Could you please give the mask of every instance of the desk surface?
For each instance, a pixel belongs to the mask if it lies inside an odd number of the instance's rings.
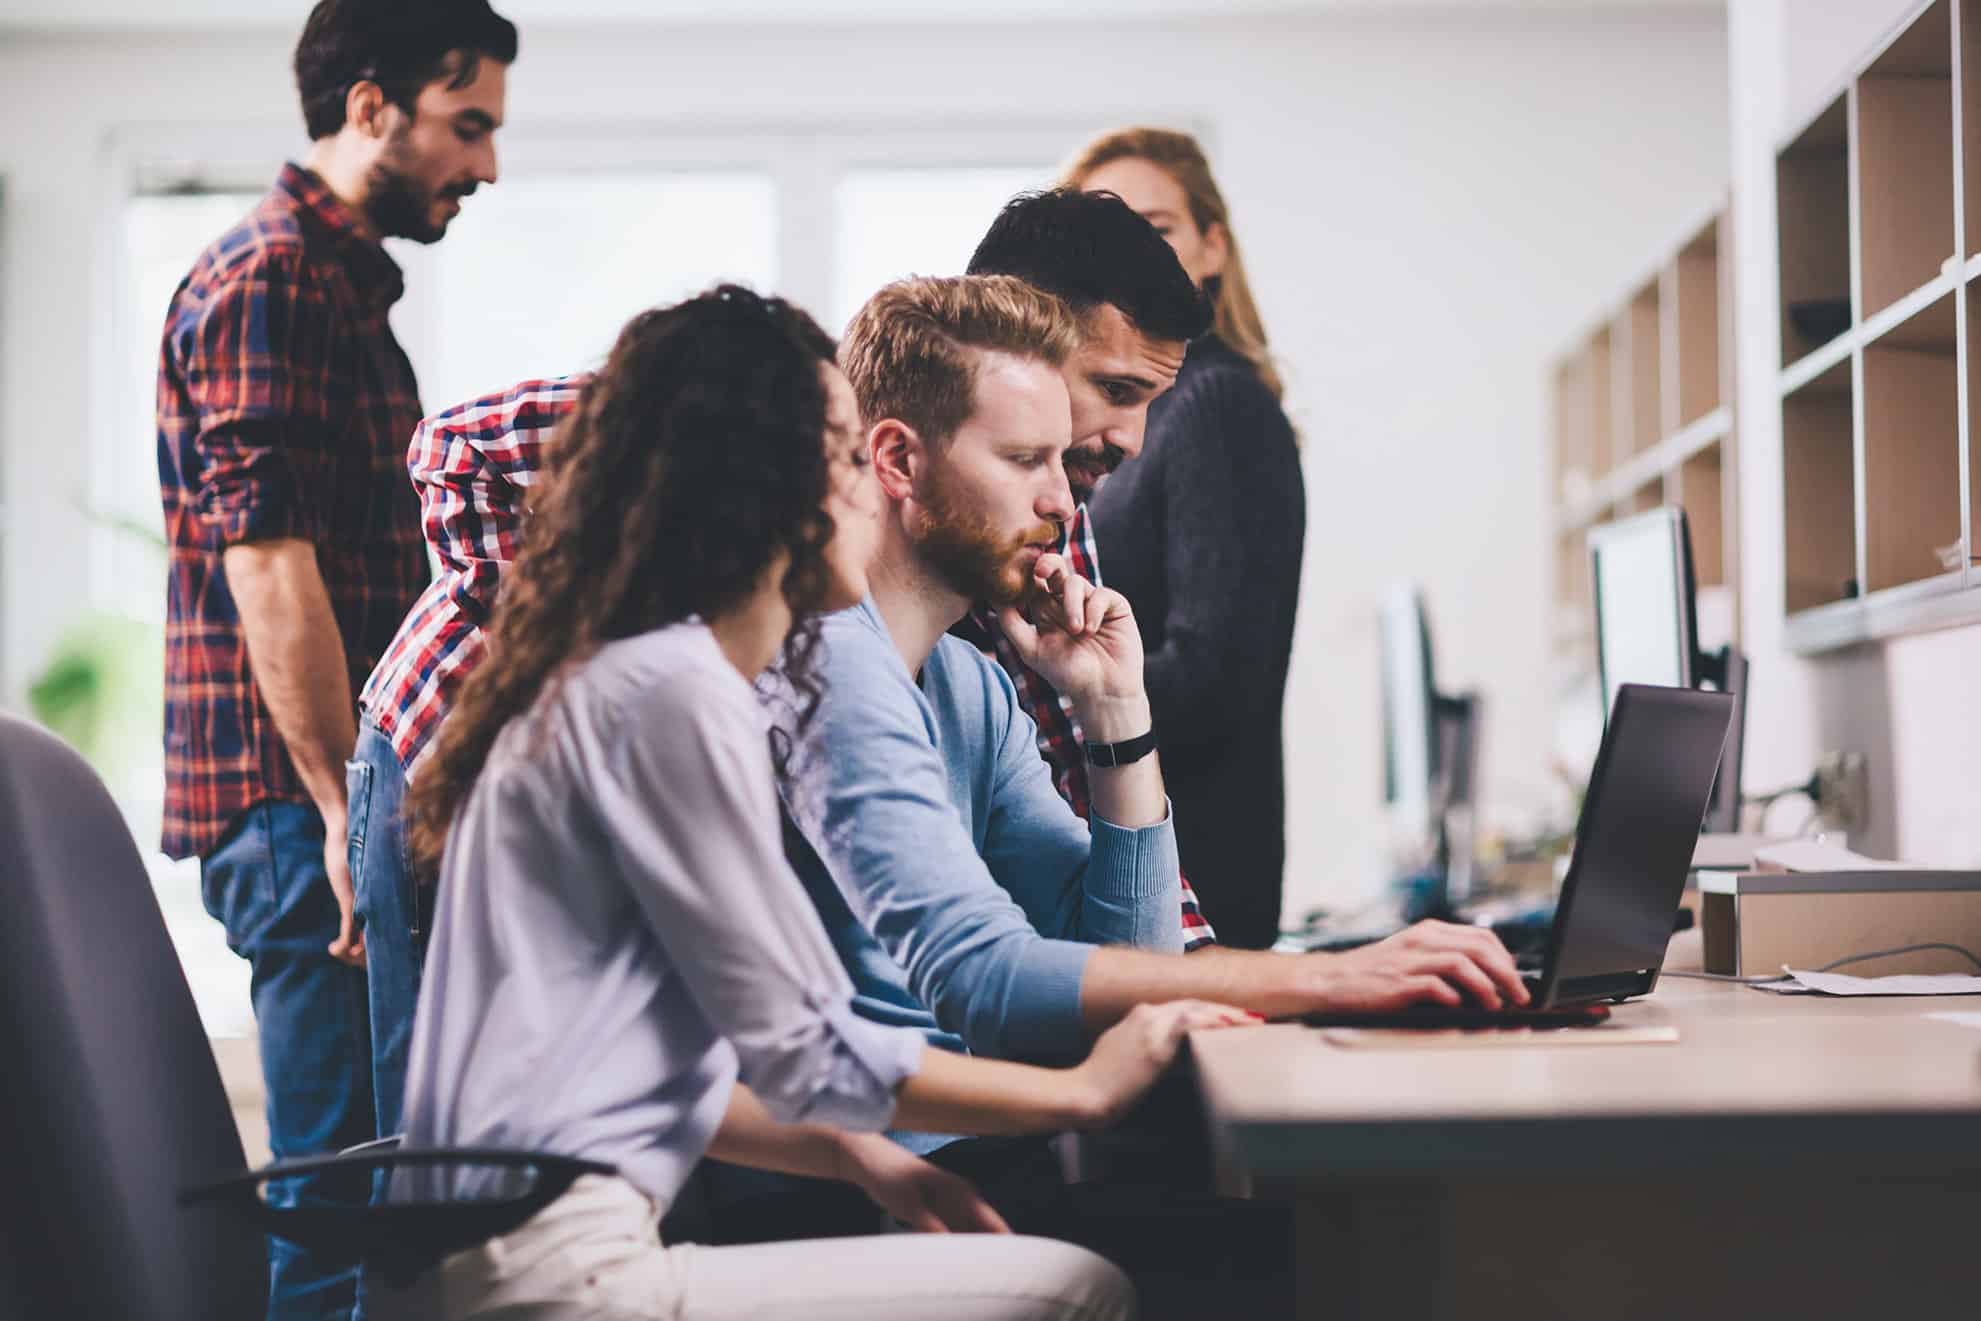
[[[1488,1049],[1380,1051],[1332,1046],[1317,1030],[1285,1025],[1197,1033],[1191,1045],[1213,1127],[1221,1146],[1256,1175],[1398,1174],[1459,1169],[1625,1171],[1700,1160],[1782,1160],[1810,1154],[1981,1166],[1981,1031],[1927,1017],[1932,1011],[1981,1010],[1975,997],[1847,999],[1776,995],[1747,987],[1666,978],[1648,999],[1616,1007],[1614,1021],[1624,1024],[1673,1024],[1681,1035],[1677,1044],[1559,1046],[1538,1033],[1521,1046]]]

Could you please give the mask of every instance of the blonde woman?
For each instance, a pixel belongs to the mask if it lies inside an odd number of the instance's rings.
[[[1277,935],[1284,859],[1284,786],[1281,717],[1301,568],[1306,503],[1295,437],[1280,404],[1282,389],[1224,200],[1198,142],[1184,133],[1150,127],[1109,132],[1081,149],[1065,172],[1064,185],[1117,194],[1167,238],[1185,269],[1215,305],[1214,330],[1193,344],[1173,388],[1151,405],[1144,453],[1103,483],[1089,506],[1110,584],[1129,598],[1147,644],[1146,682],[1163,750],[1182,864],[1223,943],[1244,948],[1268,947]]]

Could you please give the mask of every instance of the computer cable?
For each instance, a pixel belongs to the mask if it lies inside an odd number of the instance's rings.
[[[1963,946],[1938,942],[1927,942],[1848,956],[1836,960],[1811,971],[1828,972],[1852,964],[1896,955],[1935,950],[1953,952],[1961,955],[1981,970],[1981,957]],[[1748,976],[1697,971],[1665,970],[1660,976],[1755,985],[1760,985],[1790,980],[1793,975],[1786,973]]]

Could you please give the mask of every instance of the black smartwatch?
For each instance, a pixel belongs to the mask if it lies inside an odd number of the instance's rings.
[[[1111,743],[1089,741],[1084,743],[1085,757],[1092,766],[1110,768],[1130,765],[1157,749],[1156,733],[1152,730],[1142,735],[1123,741]]]

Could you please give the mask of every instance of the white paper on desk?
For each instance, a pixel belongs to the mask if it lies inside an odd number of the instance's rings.
[[[1810,873],[1846,871],[1907,870],[1915,865],[1899,861],[1873,859],[1820,838],[1798,839],[1757,847],[1753,853],[1754,870],[1763,872]]]
[[[1929,1019],[1943,1021],[1970,1028],[1981,1028],[1981,1013],[1965,1012],[1937,1012],[1924,1015]]]
[[[1680,1039],[1677,1027],[1669,1024],[1633,1025],[1610,1022],[1596,1025],[1542,1029],[1526,1027],[1474,1029],[1374,1028],[1322,1028],[1322,1037],[1333,1047],[1375,1050],[1420,1050],[1529,1048],[1674,1043]]]
[[[1933,996],[1981,994],[1981,976],[1960,974],[1859,977],[1843,974],[1785,969],[1789,975],[1787,980],[1757,984],[1762,989],[1779,993],[1817,993],[1836,996]]]

